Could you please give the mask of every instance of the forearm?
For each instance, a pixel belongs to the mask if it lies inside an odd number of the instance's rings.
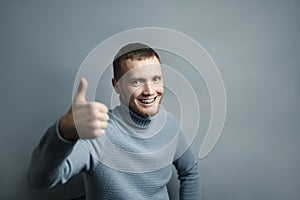
[[[27,174],[28,182],[31,187],[38,188],[52,187],[63,180],[67,178],[66,174],[62,175],[62,171],[71,171],[65,168],[69,166],[67,157],[69,156],[73,149],[75,142],[61,140],[63,139],[59,137],[57,130],[57,124],[56,124],[48,129],[43,137],[37,146],[34,150],[32,155],[30,165]]]

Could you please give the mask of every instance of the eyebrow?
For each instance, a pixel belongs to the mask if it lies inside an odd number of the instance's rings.
[[[141,77],[133,77],[128,80],[147,80],[145,78]],[[163,75],[153,75],[155,76],[151,77],[151,79],[156,78],[160,78],[161,80],[162,76]]]
[[[131,78],[129,79],[130,81],[137,80],[147,80],[145,78],[141,78],[140,76],[140,78],[136,77]]]
[[[152,77],[155,78],[160,78],[161,80],[162,76],[163,75],[156,75]]]

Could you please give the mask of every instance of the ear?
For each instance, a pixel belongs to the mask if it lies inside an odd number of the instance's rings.
[[[113,78],[112,80],[112,84],[117,94],[120,94],[120,91],[119,84],[116,78]]]

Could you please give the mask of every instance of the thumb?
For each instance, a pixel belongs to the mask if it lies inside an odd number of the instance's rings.
[[[80,82],[78,87],[77,92],[74,98],[74,102],[85,102],[86,100],[86,94],[88,86],[88,83],[86,79],[84,78],[80,78]]]

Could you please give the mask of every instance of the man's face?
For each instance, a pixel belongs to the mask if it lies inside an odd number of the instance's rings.
[[[156,57],[153,57],[142,60],[134,60],[128,59],[123,62],[121,69],[122,75],[117,84],[116,80],[113,80],[113,83],[118,94],[119,93],[124,102],[128,105],[130,109],[139,114],[143,116],[153,116],[158,113],[164,90],[163,85],[161,66],[159,61]]]

